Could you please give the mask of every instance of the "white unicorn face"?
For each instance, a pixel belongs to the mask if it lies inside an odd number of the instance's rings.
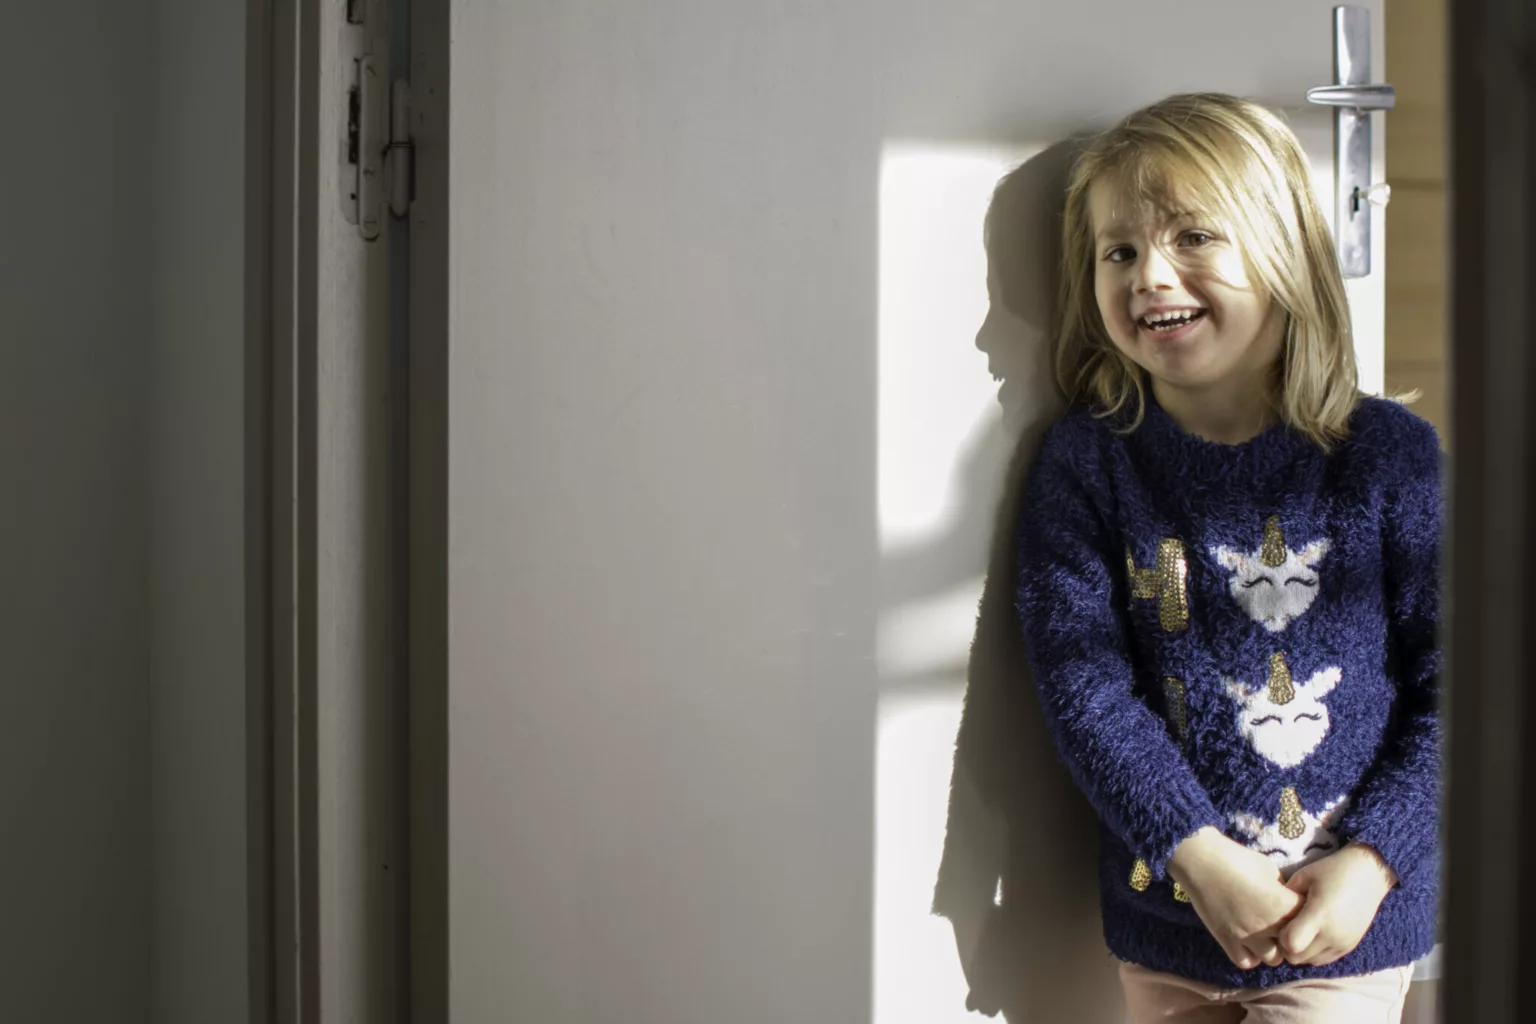
[[[1279,819],[1270,823],[1252,815],[1240,813],[1232,816],[1233,825],[1248,841],[1247,845],[1273,860],[1287,879],[1302,867],[1338,850],[1343,844],[1332,829],[1348,808],[1348,797],[1341,796],[1326,807],[1321,815],[1314,815],[1302,809],[1294,789],[1288,788],[1282,793]]]
[[[1328,733],[1330,726],[1329,710],[1321,699],[1336,687],[1343,676],[1338,667],[1322,669],[1304,683],[1292,685],[1282,658],[1277,658],[1278,668],[1272,669],[1270,683],[1255,690],[1231,679],[1223,679],[1227,693],[1236,702],[1239,730],[1258,754],[1279,767],[1288,768],[1298,765],[1314,752]]]
[[[1318,595],[1319,577],[1316,567],[1329,551],[1331,543],[1326,539],[1315,541],[1298,552],[1286,546],[1277,521],[1272,518],[1266,526],[1265,539],[1258,550],[1250,553],[1236,551],[1223,546],[1210,549],[1219,563],[1233,574],[1230,584],[1231,594],[1251,617],[1271,632],[1280,632],[1308,609]]]

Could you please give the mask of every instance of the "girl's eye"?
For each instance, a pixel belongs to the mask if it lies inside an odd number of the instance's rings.
[[[1214,240],[1214,236],[1208,232],[1197,230],[1192,230],[1184,233],[1181,238],[1181,242],[1188,247],[1202,247],[1209,244]]]
[[[1116,246],[1108,251],[1104,257],[1106,261],[1119,264],[1135,257],[1135,250],[1129,246]]]

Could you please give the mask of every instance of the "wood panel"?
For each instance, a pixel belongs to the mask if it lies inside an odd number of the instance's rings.
[[[1413,408],[1436,426],[1449,444],[1447,305],[1448,268],[1446,242],[1446,83],[1445,0],[1388,0],[1385,22],[1387,80],[1397,88],[1398,106],[1386,116],[1387,168],[1393,192],[1387,211],[1385,266],[1386,385],[1391,392],[1417,391],[1422,395]]]

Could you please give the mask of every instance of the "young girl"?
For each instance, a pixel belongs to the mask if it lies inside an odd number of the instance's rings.
[[[1020,523],[1019,609],[1045,716],[1063,759],[1101,818],[1101,902],[1106,942],[1117,957],[1133,1020],[1325,1024],[1399,1020],[1414,961],[1431,951],[1437,933],[1439,730],[1437,715],[1440,457],[1435,431],[1400,405],[1359,394],[1345,293],[1330,235],[1310,185],[1307,161],[1294,135],[1267,110],[1229,96],[1176,95],[1134,114],[1095,140],[1074,168],[1064,220],[1064,294],[1055,370],[1074,407],[1049,431],[1031,475]]]

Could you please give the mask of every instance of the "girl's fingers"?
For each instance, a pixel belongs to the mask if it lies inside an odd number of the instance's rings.
[[[1245,948],[1241,942],[1225,938],[1218,935],[1216,937],[1223,950],[1232,962],[1242,970],[1249,970],[1256,966],[1256,961],[1251,953]]]
[[[1324,966],[1339,958],[1339,954],[1335,952],[1334,948],[1326,939],[1319,937],[1310,946],[1296,954],[1287,957],[1288,962],[1296,966]]]
[[[1274,937],[1258,935],[1244,940],[1245,951],[1253,962],[1254,967],[1261,963],[1271,966],[1277,966],[1284,961],[1283,953]]]
[[[1336,947],[1326,947],[1314,955],[1310,965],[1320,967],[1330,965],[1345,956],[1345,951],[1341,950]]]
[[[1317,948],[1322,941],[1320,937],[1325,921],[1321,908],[1307,902],[1285,927],[1281,934],[1281,941],[1292,963],[1298,962],[1297,957],[1306,955],[1306,951]]]

